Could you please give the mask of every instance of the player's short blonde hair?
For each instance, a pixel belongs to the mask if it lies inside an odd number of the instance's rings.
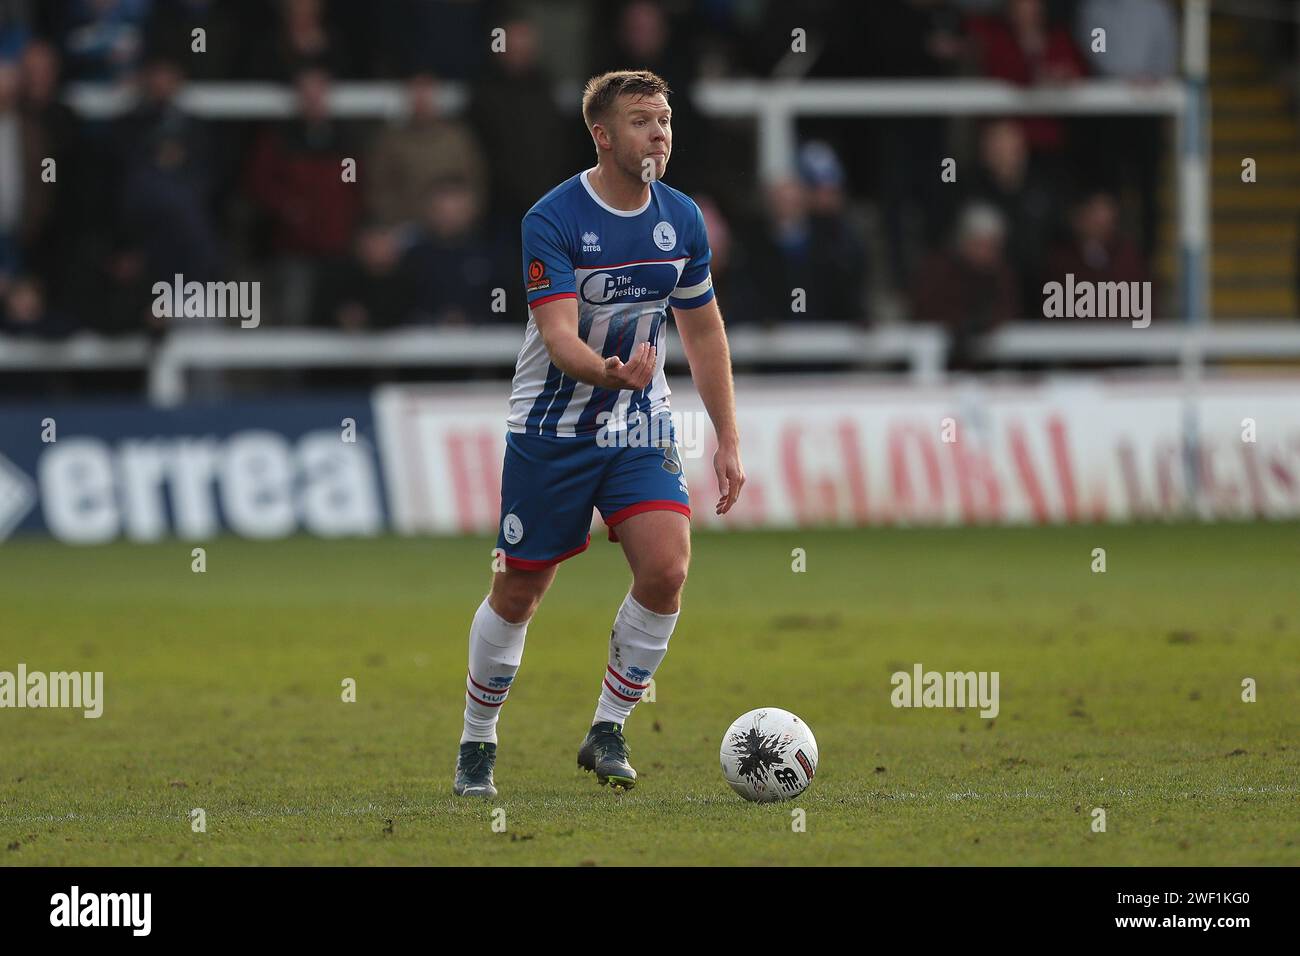
[[[583,92],[582,107],[584,121],[590,132],[595,123],[608,121],[611,110],[619,95],[636,95],[649,97],[659,94],[666,96],[671,92],[666,81],[655,73],[645,70],[621,70],[608,72],[589,79]]]

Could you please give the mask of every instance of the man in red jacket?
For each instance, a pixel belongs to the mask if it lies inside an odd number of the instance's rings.
[[[329,76],[324,70],[312,68],[300,72],[295,81],[299,102],[299,116],[286,124],[265,130],[258,140],[249,169],[248,186],[252,198],[271,221],[274,250],[278,257],[276,282],[283,324],[300,324],[306,321],[320,268],[345,257],[358,220],[360,203],[357,184],[343,181],[343,159],[356,154],[348,149],[345,134],[328,113]]]

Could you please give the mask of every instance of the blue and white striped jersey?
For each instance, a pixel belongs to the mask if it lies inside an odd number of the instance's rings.
[[[650,198],[640,210],[622,211],[604,204],[587,180],[590,169],[568,179],[537,202],[524,217],[522,230],[525,283],[530,313],[514,377],[507,425],[511,432],[566,437],[595,434],[607,419],[628,420],[639,412],[652,418],[669,407],[669,390],[664,372],[667,305],[691,309],[708,303],[714,296],[709,269],[710,251],[702,214],[693,199],[657,180],[650,183]],[[565,297],[578,299],[579,336],[604,357],[618,355],[627,362],[635,346],[647,340],[657,348],[657,366],[650,384],[643,390],[609,390],[581,383],[563,374],[551,361],[531,311],[532,306]]]

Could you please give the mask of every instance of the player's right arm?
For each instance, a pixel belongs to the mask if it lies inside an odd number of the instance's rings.
[[[645,343],[635,349],[626,364],[617,355],[606,358],[595,351],[579,335],[579,317],[573,258],[563,231],[550,216],[537,208],[525,216],[522,226],[522,239],[525,287],[529,309],[553,364],[569,377],[590,385],[611,390],[642,389],[648,385],[654,374],[656,363],[655,349]]]
[[[643,341],[634,351],[626,364],[617,356],[603,357],[579,337],[577,298],[565,297],[550,300],[532,309],[533,318],[553,363],[566,375],[580,382],[611,390],[642,389],[649,384],[656,368],[656,349]]]

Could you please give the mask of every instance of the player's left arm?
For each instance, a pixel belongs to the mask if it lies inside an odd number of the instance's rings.
[[[738,499],[745,477],[740,455],[730,354],[722,316],[716,298],[711,297],[707,303],[695,308],[673,307],[675,322],[696,388],[712,421],[718,441],[718,448],[713,461],[721,495],[715,508],[715,514],[726,514]]]

